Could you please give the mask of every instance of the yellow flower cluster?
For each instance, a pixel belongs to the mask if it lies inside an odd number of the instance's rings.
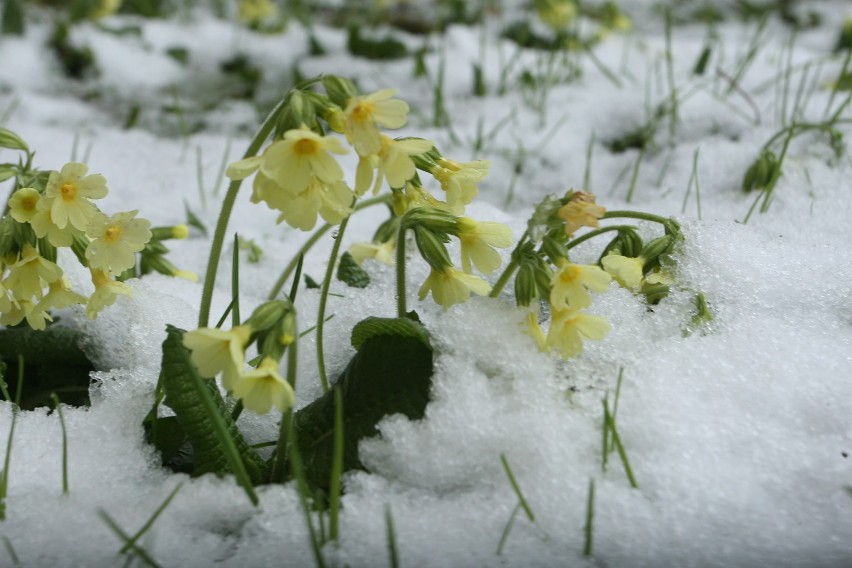
[[[51,172],[42,193],[31,187],[17,189],[9,200],[9,218],[3,221],[15,224],[10,233],[16,236],[4,249],[0,262],[0,325],[16,325],[24,320],[34,329],[43,330],[51,319],[48,311],[76,304],[86,304],[86,315],[93,320],[101,309],[115,302],[118,295],[130,295],[129,287],[115,280],[115,276],[136,265],[136,253],[142,250],[151,237],[150,223],[143,219],[136,219],[137,211],[119,213],[109,217],[100,211],[91,200],[105,197],[108,191],[104,177],[98,174],[87,175],[88,168],[84,163],[67,163],[59,172]],[[56,247],[70,247],[90,270],[95,290],[88,298],[72,290],[56,262]]]

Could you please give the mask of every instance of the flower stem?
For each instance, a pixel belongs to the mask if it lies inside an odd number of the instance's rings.
[[[317,320],[316,337],[317,359],[318,367],[323,393],[327,392],[329,389],[328,379],[325,367],[323,341],[323,331],[325,320],[325,313],[331,278],[333,273],[343,236],[351,216],[351,213],[340,224],[331,253],[322,286],[320,296]]]
[[[569,250],[590,239],[607,232],[636,228],[629,225],[611,225],[613,226],[602,227],[586,233],[567,244],[565,249]]]
[[[397,313],[398,317],[404,317],[407,312],[406,300],[406,296],[405,235],[407,228],[406,224],[403,220],[399,225],[396,243],[396,284],[397,306]]]
[[[293,413],[293,409],[289,408],[282,416],[279,432],[279,436],[274,454],[270,476],[270,480],[275,483],[279,483],[283,480],[284,472],[284,467],[288,458],[288,443],[290,439],[290,431],[292,427]],[[297,369],[297,353],[298,333],[295,334],[296,339],[287,347],[287,380],[293,390],[294,394],[296,389]]]
[[[207,327],[209,320],[209,315],[217,270],[230,217],[242,180],[234,180],[229,184],[228,189],[224,198],[211,245],[210,254],[205,275],[199,312],[198,327]],[[252,140],[243,157],[244,159],[255,156],[274,128],[277,116],[283,107],[287,99],[285,96],[272,110],[266,117]]]
[[[332,228],[331,224],[326,223],[314,232],[314,233],[302,246],[288,264],[268,294],[268,300],[273,300],[279,294],[285,283],[297,265],[300,258],[318,242],[320,238]],[[381,203],[387,203],[392,196],[388,195],[375,197],[361,201],[353,207],[353,212]]]
[[[511,259],[509,263],[503,271],[488,296],[495,299],[501,292],[519,266],[519,264],[516,258],[516,254],[525,243],[529,235],[529,231],[528,229],[521,237],[511,255]]]

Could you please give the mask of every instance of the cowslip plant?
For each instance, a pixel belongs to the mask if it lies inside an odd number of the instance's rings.
[[[360,94],[351,81],[333,75],[305,82],[287,94],[264,121],[243,157],[228,167],[229,186],[212,241],[197,329],[184,331],[171,327],[163,349],[163,368],[154,406],[146,421],[149,437],[162,451],[165,462],[186,442],[193,448],[193,473],[234,473],[254,503],[256,484],[297,479],[300,491],[310,487],[339,489],[341,471],[363,467],[356,453],[359,439],[377,434],[376,424],[386,415],[400,412],[413,419],[423,417],[429,398],[433,351],[428,332],[408,306],[406,267],[411,251],[431,269],[416,294],[421,301],[430,296],[444,311],[474,295],[497,297],[514,278],[514,301],[529,312],[528,327],[540,348],[570,359],[582,351],[584,339],[604,339],[610,323],[588,312],[595,294],[607,291],[614,281],[654,303],[666,295],[670,280],[665,261],[682,234],[676,221],[635,211],[606,211],[590,193],[570,190],[563,197],[549,196],[536,207],[505,268],[492,284],[487,279],[502,267],[501,250],[513,246],[512,230],[502,224],[474,219],[464,214],[490,169],[487,161],[460,162],[444,155],[431,141],[417,137],[392,137],[387,132],[404,127],[410,107],[390,89]],[[215,279],[231,212],[243,181],[253,178],[250,200],[279,212],[277,221],[303,231],[313,231],[272,287],[268,299],[243,322],[234,314],[230,330],[208,325]],[[370,277],[359,265],[370,259],[396,266],[396,317],[369,316],[352,329],[352,344],[358,352],[335,382],[327,380],[323,350],[323,325],[330,284],[349,219],[359,211],[376,204],[385,204],[389,217],[377,227],[371,243],[354,243],[341,260],[337,276],[356,288],[366,286]],[[336,234],[320,292],[316,329],[317,371],[324,394],[304,408],[294,411],[297,354],[296,303],[302,258],[334,226]],[[257,414],[280,413],[279,434],[270,458],[263,460],[246,444],[236,424],[244,408]],[[602,234],[612,236],[594,265],[572,262],[570,250]],[[645,244],[634,225],[599,225],[617,217],[659,223],[664,234]],[[353,178],[348,180],[343,162],[347,155],[355,165]],[[176,416],[160,416],[158,406],[164,400]],[[459,259],[452,258],[447,243],[458,240]],[[295,271],[288,297],[279,292]],[[547,332],[541,328],[542,313],[551,315]],[[233,290],[232,306],[238,305],[238,290]],[[286,380],[280,370],[286,355]],[[252,345],[258,355],[247,361]]]
[[[56,389],[62,389],[68,403],[87,404],[87,389],[91,365],[78,346],[79,332],[71,328],[53,325],[55,311],[79,305],[89,319],[95,319],[102,310],[116,302],[119,296],[131,296],[131,289],[124,281],[152,271],[194,279],[195,275],[178,269],[164,256],[168,251],[162,241],[187,236],[186,226],[151,227],[148,220],[137,217],[138,210],[106,214],[95,203],[108,194],[107,181],[101,174],[90,173],[86,164],[77,162],[66,163],[59,171],[42,171],[33,166],[33,153],[21,138],[7,129],[0,127],[0,146],[21,152],[19,162],[0,164],[0,181],[14,180],[14,184],[0,219],[0,326],[0,359],[14,365],[17,354],[26,353],[32,362],[26,384],[25,409],[48,403],[46,395]],[[73,289],[58,256],[61,249],[69,249],[72,258],[89,271],[93,288],[86,293]],[[53,372],[42,373],[38,369],[60,364],[65,372],[56,380]]]

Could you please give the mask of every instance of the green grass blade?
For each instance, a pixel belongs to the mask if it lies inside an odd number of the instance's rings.
[[[131,537],[125,533],[117,523],[101,508],[98,512],[99,516],[103,521],[119,538],[127,544],[130,540]],[[130,550],[142,560],[146,564],[152,568],[160,568],[160,565],[156,563],[142,546],[135,544],[130,544],[128,550]]]
[[[9,538],[4,535],[2,538],[4,546],[8,554],[12,561],[12,565],[16,567],[21,566],[19,558]]]
[[[61,401],[56,393],[51,393],[51,398],[53,402],[60,421],[62,436],[62,478],[63,494],[69,494],[68,469],[68,446],[66,426],[61,407]]]
[[[394,523],[390,506],[388,504],[385,508],[385,519],[388,551],[389,561],[391,568],[399,568],[400,565]]]
[[[119,552],[123,554],[128,552],[131,548],[135,547],[136,543],[153,525],[162,512],[164,511],[184,484],[181,482],[174,488],[160,506],[155,511],[152,515],[140,529],[137,533],[127,540]]]
[[[506,524],[503,529],[496,553],[498,556],[502,555],[504,548],[505,544],[507,541],[515,520],[522,507],[521,506],[520,501],[515,507]]]
[[[334,388],[335,410],[334,438],[331,473],[329,491],[329,500],[330,522],[329,534],[330,540],[335,541],[339,540],[339,518],[341,494],[341,480],[343,468],[344,445],[343,424],[343,407],[342,394],[340,388]]]
[[[239,299],[239,237],[235,232],[234,241],[231,281],[232,289],[232,326],[235,327],[239,325],[241,320],[240,316]]]
[[[529,520],[534,523],[535,519],[534,513],[528,504],[514,476],[505,454],[501,453],[500,458],[508,478],[519,500],[519,502]]]
[[[583,555],[588,557],[592,555],[593,551],[593,534],[594,518],[595,496],[595,485],[594,480],[592,477],[589,482],[587,503],[586,522],[584,526],[584,546]]]

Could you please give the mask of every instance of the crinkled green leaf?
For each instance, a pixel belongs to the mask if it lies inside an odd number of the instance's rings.
[[[193,453],[193,475],[234,473],[240,479],[243,474],[247,474],[253,486],[263,480],[266,464],[247,443],[237,428],[214,381],[201,378],[191,361],[189,351],[182,343],[184,331],[169,325],[167,338],[163,344],[162,372],[165,395],[165,404],[173,410],[192,447]],[[230,447],[235,448],[240,460],[236,461]]]
[[[429,399],[433,366],[433,358],[427,332],[418,323],[406,318],[387,319],[381,318],[369,318],[357,325],[353,333],[353,342],[359,349],[337,382],[342,393],[344,442],[343,471],[364,468],[358,457],[358,443],[363,439],[378,434],[377,425],[385,416],[401,413],[413,420],[423,418]],[[316,487],[327,488],[332,464],[335,411],[333,389],[311,404],[295,413],[294,422],[306,479]]]

